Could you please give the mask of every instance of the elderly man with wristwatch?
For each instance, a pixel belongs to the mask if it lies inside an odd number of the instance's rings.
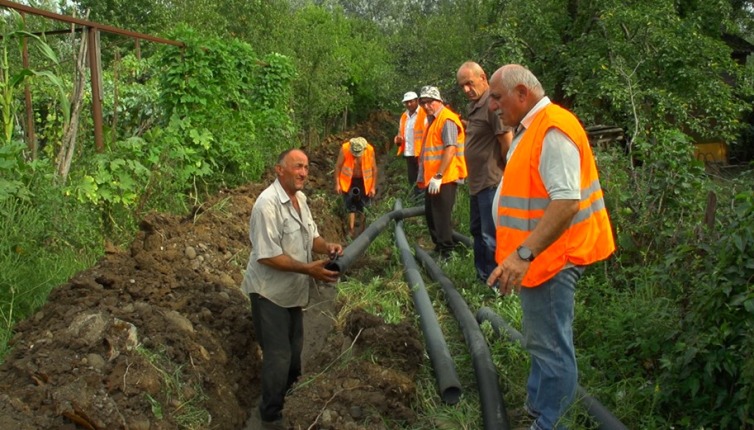
[[[443,258],[449,258],[454,246],[451,218],[453,206],[455,202],[458,182],[466,178],[467,174],[464,152],[465,132],[458,115],[445,106],[437,88],[432,86],[424,86],[420,93],[420,103],[427,113],[427,126],[421,151],[417,184],[419,188],[426,188],[425,201],[425,215],[429,231],[437,253]]]

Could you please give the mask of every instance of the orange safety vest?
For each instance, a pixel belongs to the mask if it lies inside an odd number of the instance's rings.
[[[522,282],[524,287],[535,287],[552,278],[569,263],[579,266],[587,265],[607,258],[615,249],[613,234],[604,201],[595,161],[585,131],[575,116],[561,107],[551,103],[536,115],[530,127],[525,131],[506,166],[502,189],[499,195],[496,261],[500,263],[520,246],[536,227],[550,201],[547,191],[539,173],[539,164],[545,133],[552,128],[557,128],[568,136],[576,145],[580,154],[581,177],[580,181],[581,195],[578,212],[565,232],[533,260]]]
[[[375,191],[374,171],[375,172],[376,158],[375,160],[374,148],[368,143],[361,157],[362,165],[361,165],[366,194]],[[355,158],[350,150],[350,142],[345,142],[340,149],[344,156],[344,161],[339,176],[339,184],[341,189],[344,193],[349,191],[355,163]]]
[[[414,134],[414,156],[421,154],[421,149],[425,126],[426,128],[426,112],[420,105],[417,109],[413,130]],[[405,110],[400,119],[399,135],[404,138],[404,142],[400,146],[396,155],[402,155],[405,150],[405,129],[408,118],[408,112]]]
[[[458,116],[448,108],[443,108],[435,119],[429,126],[426,131],[421,156],[421,164],[420,169],[424,172],[419,178],[417,182],[420,187],[425,188],[428,184],[430,179],[437,173],[443,173],[442,183],[450,183],[467,177],[467,170],[464,153],[465,133],[464,128]],[[439,168],[441,164],[444,146],[442,138],[442,130],[445,122],[449,120],[456,124],[458,131],[456,154],[444,172],[438,172]]]

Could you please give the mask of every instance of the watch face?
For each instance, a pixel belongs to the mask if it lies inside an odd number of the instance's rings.
[[[523,260],[530,261],[533,259],[532,256],[532,252],[529,248],[522,246],[521,246],[517,248],[517,253],[519,257]]]

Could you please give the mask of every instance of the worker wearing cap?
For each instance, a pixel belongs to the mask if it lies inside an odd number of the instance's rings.
[[[405,159],[406,163],[408,181],[414,188],[414,195],[418,194],[418,188],[416,188],[417,178],[419,166],[419,157],[424,134],[424,130],[426,126],[426,112],[419,105],[419,97],[415,92],[409,91],[404,94],[402,102],[406,108],[401,117],[398,133],[394,139],[394,143],[398,148],[397,155],[401,156]]]
[[[457,114],[444,106],[443,101],[438,89],[432,86],[424,86],[420,93],[420,105],[427,111],[428,124],[425,130],[420,159],[417,183],[420,188],[426,189],[425,200],[425,215],[430,234],[437,253],[443,258],[448,258],[455,245],[452,236],[453,230],[451,220],[452,211],[455,201],[458,182],[468,177],[464,154],[465,131]]]
[[[355,216],[358,211],[360,215],[360,229],[362,233],[365,227],[365,218],[364,209],[376,193],[377,173],[377,166],[374,148],[362,137],[355,137],[342,144],[336,164],[334,176],[335,184],[335,193],[343,195],[345,205],[348,218],[349,236],[355,237]]]

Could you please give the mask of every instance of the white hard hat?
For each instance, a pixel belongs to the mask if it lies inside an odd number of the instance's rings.
[[[418,96],[415,92],[411,91],[405,93],[403,98],[402,103],[404,103],[408,101],[413,100],[418,98]]]

